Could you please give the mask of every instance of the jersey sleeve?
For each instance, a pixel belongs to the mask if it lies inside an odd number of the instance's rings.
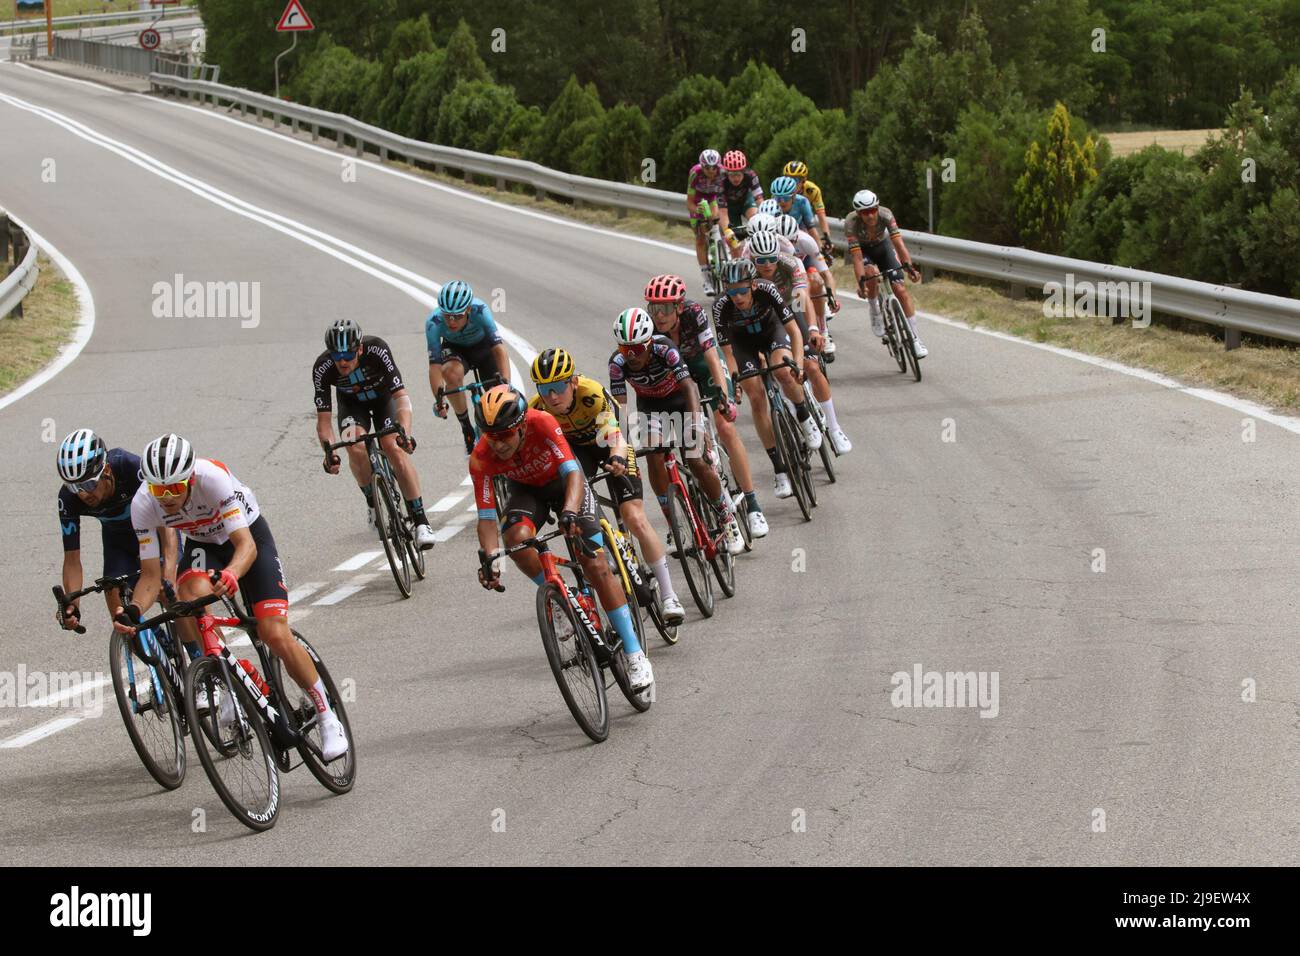
[[[482,466],[477,454],[471,454],[469,461],[469,470],[477,511],[477,515],[480,520],[490,520],[495,521],[497,517],[495,492],[490,474]]]
[[[757,173],[750,170],[751,184],[751,190],[756,204],[761,203],[764,199],[764,195],[761,183]]]
[[[374,355],[379,362],[382,370],[384,386],[385,390],[390,394],[405,387],[397,364],[387,343],[383,339],[374,338],[366,350]]]
[[[824,201],[820,187],[813,183],[805,181],[804,188],[804,194],[808,199],[814,212],[820,212],[825,210]]]
[[[428,355],[430,364],[440,364],[442,360],[442,328],[438,312],[436,311],[426,318],[425,332]]]
[[[80,516],[75,497],[64,487],[59,493],[57,499],[58,514],[61,528],[63,551],[76,551],[80,549]]]
[[[600,390],[604,406],[596,416],[595,421],[597,428],[596,444],[600,447],[612,447],[617,443],[617,439],[621,434],[618,411],[619,405],[607,389],[602,386]]]
[[[609,370],[610,392],[620,402],[626,401],[627,389],[622,363],[616,361],[616,357],[612,356],[609,363]]]
[[[482,304],[480,310],[479,315],[485,335],[486,341],[492,345],[497,345],[502,343],[500,333],[492,312],[486,304]]]
[[[328,412],[332,410],[332,389],[337,377],[337,369],[328,353],[322,353],[313,370],[313,383],[315,407],[318,412]]]
[[[227,522],[226,527],[227,532],[242,528],[247,528],[249,524],[246,506],[241,488],[236,484],[232,475],[223,467],[213,467],[202,479],[211,498],[218,501],[217,509],[222,520]]]
[[[666,344],[662,347],[661,356],[663,361],[669,368],[675,380],[680,383],[690,379],[690,371],[677,347],[671,344]]]
[[[158,526],[161,522],[158,517],[156,507],[149,498],[149,493],[146,487],[142,486],[133,497],[131,504],[131,522],[137,539],[141,561],[159,558],[161,552],[158,537]]]

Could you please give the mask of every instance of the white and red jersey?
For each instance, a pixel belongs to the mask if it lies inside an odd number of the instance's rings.
[[[261,516],[258,504],[251,490],[237,479],[225,464],[216,460],[197,458],[186,504],[175,514],[167,515],[146,484],[142,484],[131,501],[132,522],[140,547],[140,559],[158,558],[160,550],[156,529],[162,527],[179,531],[188,538],[207,543],[224,544],[229,540],[231,531],[251,526]]]

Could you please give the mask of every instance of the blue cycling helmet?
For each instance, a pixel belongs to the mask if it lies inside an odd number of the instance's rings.
[[[792,198],[797,191],[798,187],[797,181],[793,177],[787,176],[781,176],[774,180],[771,185],[771,191],[773,195],[779,199],[785,199]]]
[[[463,313],[470,308],[473,298],[473,292],[469,284],[462,280],[455,280],[444,285],[438,296],[438,307],[445,313]]]
[[[70,433],[59,446],[57,457],[57,469],[60,478],[67,484],[75,484],[97,479],[102,475],[106,461],[107,450],[104,441],[90,429],[83,428]]]

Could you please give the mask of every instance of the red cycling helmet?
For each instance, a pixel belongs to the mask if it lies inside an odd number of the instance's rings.
[[[686,293],[686,286],[682,277],[670,274],[656,276],[651,279],[644,290],[644,298],[649,303],[675,303],[683,300]]]
[[[742,150],[729,150],[723,158],[722,165],[725,171],[730,172],[735,172],[744,171],[748,165],[747,159]]]

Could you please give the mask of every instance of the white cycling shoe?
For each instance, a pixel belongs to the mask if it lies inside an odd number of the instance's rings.
[[[663,600],[662,606],[664,621],[668,626],[676,626],[684,623],[685,613],[684,609],[678,597],[674,594]]]
[[[825,342],[821,351],[825,355],[833,355],[836,351],[836,347],[830,332],[825,332]]]
[[[928,354],[928,350],[919,338],[913,332],[913,342],[915,350],[915,353],[918,359],[926,357]]]
[[[774,493],[777,498],[789,498],[793,493],[793,488],[788,473],[779,473],[775,475],[774,486]]]
[[[806,445],[812,451],[817,451],[821,446],[823,438],[822,433],[815,416],[810,414],[808,418],[801,422],[800,425]]]
[[[849,439],[842,429],[837,428],[830,431],[830,439],[833,447],[837,455],[844,455],[851,451],[853,446]]]
[[[341,722],[332,710],[319,714],[318,724],[321,735],[321,747],[323,759],[327,762],[331,761],[341,756],[349,750],[349,743]]]
[[[367,529],[374,532],[377,528],[376,512],[374,506],[367,506]]]
[[[435,544],[435,539],[433,531],[428,524],[419,524],[415,526],[415,540],[418,548],[423,551],[428,550],[433,548]]]
[[[650,687],[654,681],[652,666],[643,650],[635,654],[627,655],[627,673],[630,685],[634,691],[642,691]]]
[[[765,537],[769,531],[769,527],[763,512],[755,510],[748,511],[747,520],[751,538],[755,539]]]
[[[735,514],[731,513],[724,522],[724,532],[726,549],[733,556],[741,553],[744,549],[744,540]]]

